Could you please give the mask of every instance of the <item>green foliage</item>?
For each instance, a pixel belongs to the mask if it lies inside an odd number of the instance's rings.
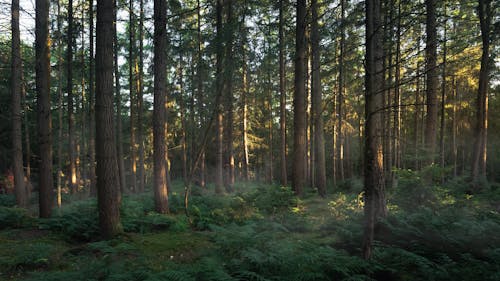
[[[242,223],[248,220],[253,219],[258,217],[258,215],[253,207],[241,196],[229,196],[225,197],[214,195],[210,195],[206,196],[193,196],[191,200],[189,212],[193,219],[194,224],[196,228],[201,230],[208,229],[210,225],[222,225],[230,223]]]
[[[287,212],[299,207],[301,202],[295,195],[291,188],[281,186],[273,185],[271,186],[260,186],[245,196],[247,200],[253,204],[257,209],[271,215]]]
[[[99,235],[97,203],[94,199],[72,203],[72,204],[61,209],[59,213],[48,219],[44,219],[40,221],[40,227],[43,229],[47,229],[62,233],[67,239],[75,241],[91,241],[97,239]]]
[[[14,194],[0,194],[0,207],[13,207],[16,205],[16,201],[15,196]]]
[[[18,208],[0,207],[0,229],[11,228],[17,228],[25,226],[34,221],[32,218],[28,216],[27,211],[24,209]]]
[[[43,242],[37,242],[24,244],[12,242],[14,243],[7,249],[3,249],[5,251],[0,257],[0,271],[8,272],[12,272],[16,271],[21,272],[32,270],[43,269],[50,267],[50,259],[54,252],[53,245]]]
[[[233,225],[222,228],[216,228],[214,238],[219,254],[226,262],[226,271],[239,280],[344,280],[363,272],[366,268],[367,264],[359,258],[350,256],[345,252],[336,250],[330,247],[317,244],[311,241],[292,238],[289,231],[279,223],[264,222],[249,224],[242,226]]]

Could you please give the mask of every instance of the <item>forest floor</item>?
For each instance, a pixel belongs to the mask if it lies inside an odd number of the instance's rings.
[[[297,199],[289,188],[251,183],[236,185],[234,194],[216,195],[209,191],[195,188],[190,198],[189,217],[184,213],[182,184],[175,184],[170,200],[171,215],[154,214],[152,193],[124,195],[121,214],[124,234],[114,240],[98,241],[96,199],[81,200],[66,204],[48,220],[35,219],[24,210],[13,208],[13,198],[6,195],[0,197],[0,280],[268,280],[500,280],[500,188],[496,185],[489,186],[479,194],[467,196],[465,183],[459,179],[451,180],[446,185],[425,184],[420,176],[414,173],[402,173],[397,188],[388,190],[389,217],[376,229],[376,242],[373,258],[369,261],[361,260],[362,222],[362,182],[356,179],[344,182],[323,199],[310,189],[303,198]]]

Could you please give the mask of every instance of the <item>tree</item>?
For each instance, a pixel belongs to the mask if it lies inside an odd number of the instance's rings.
[[[476,114],[475,135],[472,166],[472,177],[474,182],[477,182],[480,176],[485,177],[486,175],[486,162],[487,158],[486,149],[487,140],[488,100],[488,90],[490,66],[490,44],[491,38],[490,34],[492,17],[493,10],[491,6],[491,0],[478,0],[478,12],[480,23],[482,46],[481,65],[479,77],[479,86],[477,94],[476,109]]]
[[[215,186],[217,193],[221,193],[223,185],[223,115],[223,111],[222,104],[220,101],[215,104],[216,108],[216,165]],[[217,48],[216,59],[216,91],[217,96],[222,96],[223,89],[222,64],[223,51],[222,44],[222,15],[223,5],[222,0],[217,0],[216,5],[216,42]]]
[[[367,0],[365,3],[366,23],[365,86],[365,107],[364,162],[364,222],[363,255],[365,259],[370,259],[372,252],[372,246],[374,238],[374,229],[379,219],[386,216],[385,195],[385,185],[383,161],[383,144],[382,140],[383,132],[382,124],[384,84],[383,67],[383,53],[382,40],[383,32],[381,18],[381,5],[380,0]]]
[[[136,108],[137,106],[136,102],[137,98],[135,92],[137,91],[135,83],[138,82],[135,80],[136,70],[135,66],[137,62],[136,59],[135,48],[136,50],[135,25],[135,20],[133,0],[129,0],[129,47],[128,65],[129,67],[129,85],[130,107],[130,176],[130,191],[136,192],[137,177],[137,162],[136,127]]]
[[[73,34],[74,30],[73,21],[73,0],[69,0],[68,5],[68,17],[66,61],[67,81],[66,88],[67,86],[68,112],[68,148],[69,158],[70,180],[70,188],[72,193],[76,193],[78,186],[77,187],[76,155],[76,146],[74,136],[75,138],[74,125],[74,108],[73,85]]]
[[[137,79],[137,102],[138,112],[137,116],[138,128],[137,132],[139,160],[139,167],[138,171],[139,183],[138,188],[140,192],[144,192],[145,186],[145,174],[144,163],[145,159],[144,138],[143,134],[144,128],[143,120],[144,110],[143,102],[144,80],[144,13],[144,0],[140,0],[140,4],[139,27],[139,57]]]
[[[425,147],[427,155],[427,164],[432,164],[434,160],[434,154],[436,149],[437,129],[438,106],[437,101],[438,74],[437,61],[437,35],[436,12],[436,0],[425,0],[426,8],[426,50],[425,54],[426,60],[426,102],[427,112],[425,124]]]
[[[95,96],[94,73],[95,69],[94,64],[94,0],[89,0],[89,35],[90,39],[89,48],[89,113],[90,117],[89,124],[90,122],[89,133],[89,159],[90,165],[89,169],[90,185],[90,194],[94,196],[97,193],[96,188],[95,153]]]
[[[98,197],[99,221],[100,231],[103,237],[107,239],[115,236],[122,231],[120,220],[120,189],[117,162],[114,122],[113,67],[113,38],[114,0],[97,0],[97,7],[96,38],[96,155],[97,165],[96,169]]]
[[[158,213],[168,213],[168,188],[167,178],[166,145],[165,141],[166,131],[166,123],[165,119],[166,105],[166,46],[167,42],[166,19],[166,0],[154,0],[154,60],[153,64],[154,70],[154,94],[153,129],[154,172],[154,184],[155,208]]]
[[[287,174],[286,151],[286,84],[284,42],[284,0],[280,0],[279,3],[279,75],[280,83],[279,81],[280,93],[280,177],[281,185],[286,186],[287,184]]]
[[[227,191],[231,191],[234,184],[234,160],[233,137],[233,91],[232,87],[233,71],[233,14],[233,5],[232,0],[226,0],[226,17],[227,41],[225,47],[225,61],[224,86],[223,86],[225,114],[224,139],[225,154],[224,161],[224,186]]]
[[[37,112],[37,123],[39,147],[39,155],[40,159],[39,166],[39,216],[42,218],[47,218],[51,216],[53,195],[52,156],[52,126],[50,104],[50,47],[49,28],[48,21],[50,4],[48,0],[36,0],[36,15],[35,19],[36,23],[35,31],[36,71]]]
[[[304,161],[306,154],[306,127],[305,96],[306,92],[305,85],[305,78],[306,50],[307,46],[305,38],[306,24],[306,0],[298,0],[296,8],[296,25],[295,58],[294,98],[293,102],[294,114],[294,144],[293,148],[294,160],[292,166],[292,187],[297,196],[302,194],[305,182],[305,161]]]
[[[116,111],[117,147],[117,153],[119,174],[120,184],[120,189],[121,193],[124,193],[127,185],[126,182],[125,168],[123,147],[122,118],[121,110],[122,110],[121,94],[120,79],[120,72],[118,62],[118,43],[117,24],[116,26],[117,18],[117,10],[118,8],[115,3],[114,10],[114,15],[115,17],[113,34],[114,44],[113,43],[114,53],[114,68],[115,90],[116,107]]]
[[[12,31],[11,54],[11,85],[12,107],[12,138],[13,160],[14,188],[15,190],[16,202],[19,207],[26,207],[28,203],[28,198],[26,190],[23,167],[22,131],[21,97],[22,95],[22,63],[20,43],[19,16],[19,0],[13,0],[11,7],[11,27]]]
[[[318,0],[311,0],[312,21],[311,30],[312,64],[312,81],[311,85],[312,101],[312,110],[314,129],[314,167],[315,175],[311,175],[313,178],[319,193],[323,198],[326,194],[326,178],[325,155],[325,149],[322,112],[323,111],[321,86],[320,63],[320,44],[318,8]]]

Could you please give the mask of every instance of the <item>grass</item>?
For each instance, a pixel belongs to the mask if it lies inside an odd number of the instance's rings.
[[[7,205],[12,200],[0,198],[0,202],[7,202],[0,210],[0,219],[3,224],[0,234],[0,280],[269,280],[500,280],[500,237],[500,216],[496,207],[500,202],[500,189],[492,188],[478,195],[465,195],[460,180],[444,186],[434,185],[418,188],[415,183],[424,185],[419,176],[408,172],[402,176],[397,190],[388,193],[390,215],[376,230],[376,245],[373,259],[368,262],[361,259],[361,253],[363,204],[357,180],[350,181],[323,199],[310,192],[298,200],[288,188],[257,184],[237,184],[235,193],[218,196],[204,190],[194,190],[190,202],[190,219],[186,218],[182,206],[182,184],[176,184],[171,199],[172,214],[162,215],[153,213],[152,193],[124,196],[122,208],[122,220],[126,233],[110,241],[98,241],[95,200],[84,200],[65,205],[58,215],[49,220],[37,220],[25,212]],[[426,199],[415,206],[414,196]]]

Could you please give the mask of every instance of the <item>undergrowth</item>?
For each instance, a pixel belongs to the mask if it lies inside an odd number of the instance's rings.
[[[15,280],[199,280],[451,280],[500,280],[500,215],[496,207],[500,201],[500,190],[493,185],[482,193],[468,194],[466,181],[459,179],[450,180],[444,185],[440,185],[440,174],[431,170],[417,173],[409,170],[398,172],[397,187],[388,190],[389,216],[375,228],[376,241],[372,259],[368,261],[361,259],[363,215],[363,195],[359,187],[360,180],[352,179],[344,182],[326,198],[322,199],[311,193],[302,198],[296,198],[290,188],[278,186],[243,184],[234,186],[236,192],[222,196],[199,189],[190,196],[189,219],[184,216],[182,192],[172,192],[170,199],[171,214],[161,215],[154,212],[154,204],[151,193],[123,196],[121,214],[125,235],[109,241],[99,241],[96,201],[91,199],[72,203],[64,207],[49,220],[35,220],[22,209],[14,208],[8,198],[0,198],[0,226],[2,230],[0,234],[0,279]]]

